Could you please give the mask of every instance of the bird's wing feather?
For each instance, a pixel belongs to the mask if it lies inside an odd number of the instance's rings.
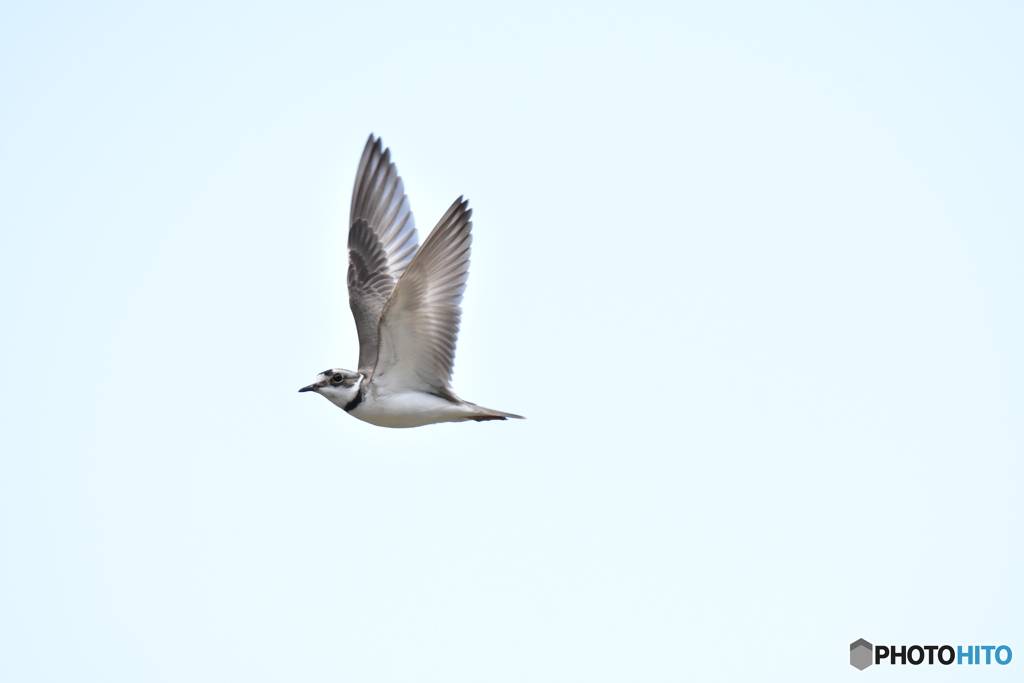
[[[412,390],[424,391],[452,400],[458,400],[451,391],[450,384],[461,313],[460,304],[468,277],[472,223],[467,201],[460,196],[444,215],[414,257],[396,287],[382,314],[380,328],[379,352],[372,380],[379,390],[395,393]]]
[[[415,255],[418,241],[413,215],[395,164],[390,159],[390,149],[382,149],[381,140],[371,134],[364,149],[355,180],[350,211],[348,284],[350,305],[355,321],[360,345],[359,371],[371,372],[376,362],[378,347],[378,330],[381,314],[395,287]]]

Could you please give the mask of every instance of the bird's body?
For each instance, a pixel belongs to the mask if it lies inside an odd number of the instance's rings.
[[[352,415],[366,422],[383,427],[403,428],[423,426],[427,424],[467,420],[474,413],[465,406],[422,392],[409,392],[380,395],[371,386],[367,392],[371,395],[352,411]]]
[[[371,135],[366,145],[356,177],[350,217],[348,283],[350,303],[360,342],[359,371],[332,369],[319,374],[315,382],[299,391],[315,391],[364,422],[386,427],[405,428],[443,422],[502,420],[521,416],[488,409],[459,399],[451,390],[450,383],[461,311],[460,303],[468,275],[472,212],[462,197],[455,201],[420,248],[405,189],[387,150]]]
[[[382,427],[403,428],[416,427],[434,423],[473,420],[505,419],[516,416],[489,410],[464,401],[454,401],[421,391],[406,391],[398,393],[382,393],[370,382],[361,391],[360,400],[356,406],[347,410],[350,414],[366,422]],[[344,409],[352,401],[346,401],[344,397],[335,397],[325,394],[336,405]]]

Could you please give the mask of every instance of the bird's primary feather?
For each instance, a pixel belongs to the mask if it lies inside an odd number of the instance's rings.
[[[395,287],[416,253],[418,241],[414,218],[400,177],[387,149],[382,150],[381,140],[371,135],[367,142],[357,171],[350,212],[348,285],[350,305],[356,324],[360,346],[359,371],[371,372],[376,363],[378,347],[378,327],[382,312]]]

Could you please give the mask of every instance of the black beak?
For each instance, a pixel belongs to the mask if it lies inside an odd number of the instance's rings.
[[[315,391],[318,387],[318,385],[314,384],[313,385],[309,385],[298,390],[300,392],[298,393],[304,392]]]

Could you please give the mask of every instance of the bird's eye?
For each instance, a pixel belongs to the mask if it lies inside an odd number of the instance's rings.
[[[338,384],[342,382],[344,378],[340,373],[335,375],[334,375],[331,381],[336,384]]]

